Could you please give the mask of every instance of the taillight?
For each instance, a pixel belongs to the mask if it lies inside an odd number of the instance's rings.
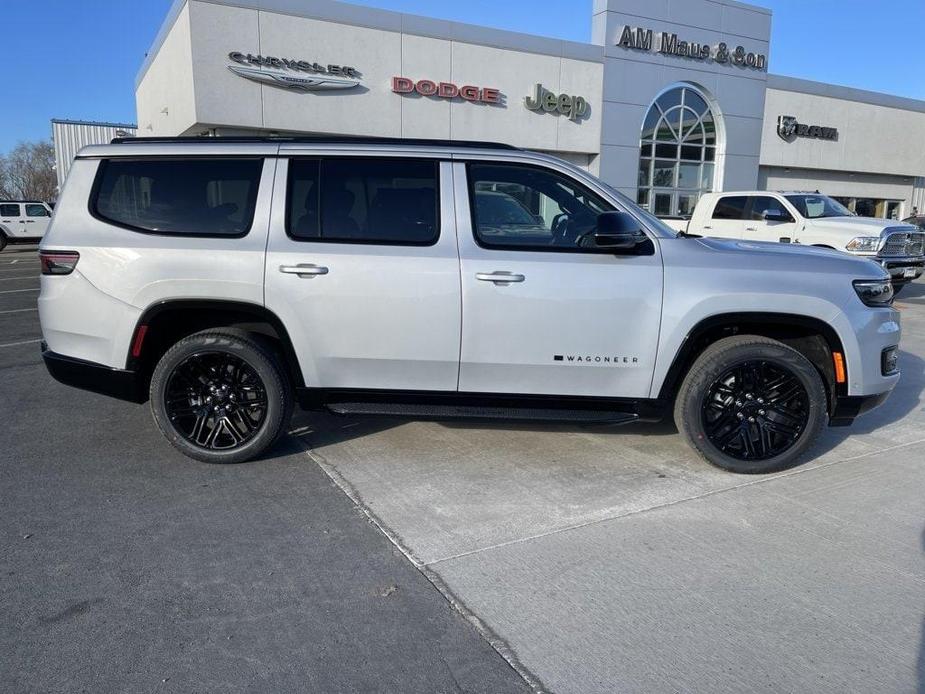
[[[75,268],[79,259],[79,253],[74,251],[39,251],[39,257],[41,265],[41,275],[66,275],[71,273]]]

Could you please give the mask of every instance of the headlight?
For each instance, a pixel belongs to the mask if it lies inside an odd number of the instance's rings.
[[[894,294],[893,285],[889,279],[882,280],[858,280],[854,281],[853,285],[860,299],[865,305],[873,307],[880,307],[889,306],[892,302]]]
[[[856,252],[875,252],[878,250],[881,239],[878,237],[856,237],[849,242],[846,246],[846,250]]]

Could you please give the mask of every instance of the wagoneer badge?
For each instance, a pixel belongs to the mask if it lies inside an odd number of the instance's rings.
[[[228,57],[238,65],[228,65],[229,70],[242,77],[258,82],[297,91],[313,91],[356,88],[360,84],[359,73],[354,67],[329,64],[325,65],[302,60],[282,59],[275,57],[231,52]]]

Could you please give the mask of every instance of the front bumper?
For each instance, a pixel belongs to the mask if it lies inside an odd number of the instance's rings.
[[[913,281],[922,275],[925,270],[925,258],[921,257],[891,258],[877,257],[876,260],[890,275],[892,281],[896,284],[904,284]]]
[[[135,371],[111,368],[107,366],[58,354],[47,349],[47,345],[43,342],[41,346],[43,359],[49,372],[55,380],[66,385],[110,396],[119,399],[139,403],[145,402],[147,398],[143,381]]]

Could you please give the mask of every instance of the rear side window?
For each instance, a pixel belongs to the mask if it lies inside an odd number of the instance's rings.
[[[38,204],[25,204],[25,210],[26,216],[31,217],[46,217],[51,215],[46,208],[42,205]]]
[[[298,240],[391,245],[431,245],[437,241],[439,234],[437,162],[402,159],[375,159],[339,158],[335,159],[294,159],[290,161],[287,224],[288,235]]]
[[[95,214],[102,219],[137,230],[156,233],[201,236],[242,236],[248,232],[252,223],[263,161],[259,159],[223,159],[150,159],[140,160],[114,159],[101,162],[92,203]]]
[[[731,197],[722,197],[717,202],[713,214],[713,219],[726,220],[741,220],[745,219],[745,212],[748,202],[748,198],[744,196],[735,196]]]
[[[5,217],[20,217],[20,206],[17,204],[0,204],[0,216]]]

